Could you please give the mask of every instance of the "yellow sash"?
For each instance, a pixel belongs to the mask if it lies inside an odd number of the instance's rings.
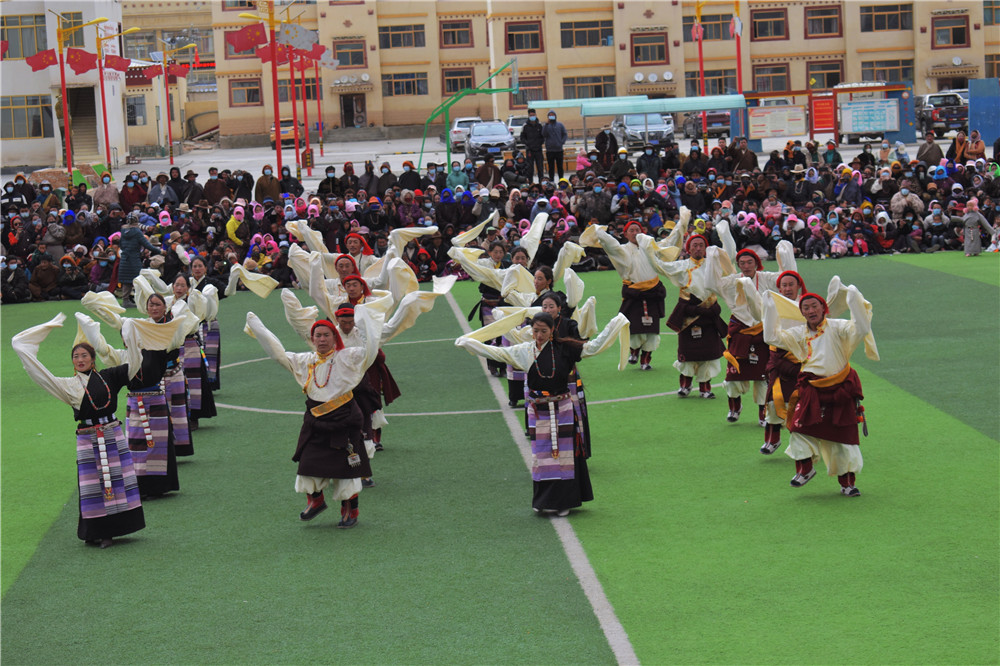
[[[659,277],[655,277],[645,281],[634,283],[627,280],[623,280],[623,285],[630,288],[640,291],[646,291],[655,288],[659,283]]]
[[[353,399],[353,391],[348,391],[347,393],[332,399],[326,402],[316,406],[310,409],[310,413],[317,418],[329,413],[337,409]]]

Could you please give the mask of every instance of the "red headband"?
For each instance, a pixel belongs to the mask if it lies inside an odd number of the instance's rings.
[[[829,314],[829,309],[827,303],[824,298],[814,293],[805,293],[800,297],[799,302],[800,311],[801,311],[802,305],[806,299],[814,299],[819,300],[823,307],[824,314]]]
[[[763,270],[763,265],[761,260],[757,253],[750,249],[746,248],[741,250],[737,253],[736,257],[737,263],[741,256],[751,256],[755,261],[757,270]]]
[[[374,254],[374,250],[370,247],[364,237],[357,233],[350,233],[345,237],[345,241],[350,238],[356,238],[361,242],[362,246],[362,255],[370,255]]]
[[[627,231],[630,226],[634,225],[639,227],[641,233],[644,229],[639,221],[635,220],[631,220],[624,226],[623,233]]]
[[[701,234],[692,234],[685,243],[685,251],[689,251],[689,246],[691,241],[697,238],[699,238],[705,242],[706,248],[709,244],[707,238]]]
[[[357,265],[353,258],[350,254],[340,254],[335,261],[335,266],[341,259],[346,258],[351,262],[353,269],[353,274],[359,273]]]
[[[786,276],[791,276],[795,278],[799,285],[802,292],[806,292],[806,287],[803,278],[795,271],[788,270],[781,273],[778,277],[776,285],[780,285],[782,279]]]
[[[352,281],[357,281],[361,283],[363,290],[364,295],[369,296],[371,295],[371,291],[366,281],[359,275],[354,274],[346,276],[342,279],[342,282],[345,286],[347,282]]]
[[[329,328],[333,333],[335,340],[335,350],[338,351],[344,349],[344,345],[335,325],[328,320],[323,319],[315,322],[312,326],[310,332],[311,337],[317,327],[321,327],[321,326]]]
[[[350,317],[354,317],[354,308],[351,306],[345,305],[338,308],[334,313],[336,317],[344,317],[348,316]]]

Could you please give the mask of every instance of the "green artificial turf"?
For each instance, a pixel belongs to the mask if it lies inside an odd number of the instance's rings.
[[[70,411],[28,382],[8,343],[14,333],[76,306],[64,303],[2,308],[2,399],[3,659],[15,663],[107,662],[150,663],[294,663],[314,660],[369,663],[608,663],[614,659],[548,521],[530,514],[530,478],[500,412],[449,416],[391,416],[398,413],[500,409],[487,382],[476,360],[447,341],[386,346],[388,360],[404,396],[387,409],[386,450],[374,459],[376,487],[361,494],[361,524],[351,532],[335,530],[336,506],[307,525],[296,520],[303,499],[294,492],[291,453],[301,420],[302,396],[289,374],[268,360],[224,369],[218,403],[293,412],[282,414],[225,409],[195,434],[196,455],[180,463],[181,493],[146,503],[147,529],[105,552],[87,547],[75,539],[76,503]],[[787,486],[794,467],[782,450],[768,458],[757,453],[763,436],[749,402],[739,423],[727,424],[724,390],[715,401],[672,396],[604,402],[676,390],[675,337],[664,335],[650,372],[615,370],[616,351],[582,362],[595,446],[590,466],[596,499],[569,519],[643,663],[996,663],[998,659],[998,367],[996,332],[1000,285],[995,254],[968,260],[954,253],[800,262],[809,289],[824,294],[831,274],[857,285],[875,306],[874,329],[883,361],[852,358],[863,382],[871,436],[861,442],[867,466],[858,476],[861,499],[844,499],[824,470],[802,490]],[[222,303],[223,364],[262,358],[260,346],[241,332],[247,309],[255,310],[291,349],[303,349],[285,321],[276,295],[265,301],[244,292]],[[399,341],[453,338],[461,330],[447,303],[442,301]],[[603,325],[618,308],[620,281],[613,271],[583,274]],[[66,362],[73,320],[42,347],[42,358],[54,371]],[[479,297],[475,284],[458,283],[452,293],[465,313]],[[668,285],[668,309],[677,292]]]

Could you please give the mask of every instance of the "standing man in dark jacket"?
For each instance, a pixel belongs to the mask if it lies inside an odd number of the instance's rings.
[[[281,194],[288,194],[292,200],[301,196],[304,191],[304,189],[299,180],[291,174],[289,166],[282,166],[282,177],[279,182]]]
[[[219,177],[217,168],[213,167],[209,169],[209,179],[203,188],[204,198],[208,201],[211,206],[216,206],[224,198],[231,198],[231,192],[226,181]]]
[[[556,174],[558,170],[558,178],[562,178],[564,173],[563,160],[563,153],[564,145],[568,138],[567,132],[564,125],[557,121],[556,113],[550,110],[548,114],[548,121],[542,130],[548,165],[549,180],[557,183]]]
[[[617,139],[612,133],[609,125],[605,125],[598,133],[594,140],[594,147],[598,154],[598,159],[602,167],[606,170],[610,169],[616,157],[619,148]]]
[[[169,171],[170,177],[167,184],[172,188],[177,197],[177,201],[183,201],[187,188],[187,183],[180,175],[180,169],[176,167],[171,167]]]
[[[138,276],[142,266],[141,250],[146,249],[154,253],[160,252],[145,236],[138,226],[138,217],[130,216],[122,229],[119,245],[120,249],[120,261],[118,269],[118,280],[122,287],[122,301],[124,307],[136,307],[132,295],[134,278]]]
[[[186,203],[192,208],[198,205],[201,200],[205,197],[203,186],[197,182],[198,174],[192,170],[188,170],[185,175],[185,179],[187,183],[186,187],[186,191],[183,197],[181,197],[181,202]]]
[[[538,121],[535,109],[528,108],[529,120],[522,128],[520,139],[526,149],[528,165],[527,170],[528,181],[532,182],[536,170],[540,181],[544,178],[543,142],[544,142],[542,127]]]

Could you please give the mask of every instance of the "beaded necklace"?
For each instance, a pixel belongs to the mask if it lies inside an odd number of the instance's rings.
[[[99,373],[92,369],[90,373],[88,373],[87,381],[85,383],[78,373],[77,377],[84,389],[88,399],[97,411],[107,408],[110,404],[112,398],[110,388],[107,383]],[[95,374],[96,374],[103,384],[108,396],[107,400],[104,405],[100,406],[96,405],[88,389],[90,374]]]
[[[555,376],[556,366],[554,348],[550,340],[547,345],[550,350],[552,368],[551,373],[547,375],[543,374],[538,366],[539,351],[537,347],[533,347],[534,362],[533,364],[540,378],[552,379]]]
[[[319,359],[317,362],[309,364],[307,379],[303,388],[303,393],[307,393],[308,388],[310,381],[319,389],[325,388],[328,385],[332,375],[333,363],[329,363],[325,380],[323,384],[318,383],[318,377],[315,372],[316,367],[326,362],[333,352],[330,352],[324,355],[317,353]]]

